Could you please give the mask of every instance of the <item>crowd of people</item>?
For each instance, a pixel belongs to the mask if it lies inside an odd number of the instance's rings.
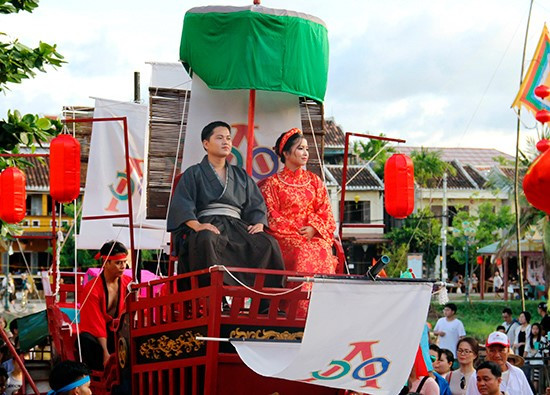
[[[504,308],[502,312],[503,322],[495,328],[494,332],[488,334],[485,343],[480,345],[475,338],[467,336],[463,324],[456,316],[457,306],[450,302],[443,307],[443,316],[438,320],[431,333],[433,342],[429,347],[432,369],[427,377],[410,377],[406,393],[414,393],[432,395],[498,395],[502,394],[513,395],[527,395],[539,392],[543,383],[540,376],[547,350],[549,346],[547,336],[550,332],[550,319],[545,301],[537,305],[541,322],[531,323],[532,317],[528,311],[522,311],[515,319],[511,308]],[[550,386],[546,391],[550,394]]]

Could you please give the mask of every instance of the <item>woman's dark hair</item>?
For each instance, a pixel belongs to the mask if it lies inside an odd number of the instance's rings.
[[[293,135],[285,142],[283,147],[280,147],[281,141],[287,132],[285,132],[280,135],[275,144],[274,150],[284,165],[285,161],[284,152],[290,153],[291,148],[298,139],[303,139],[304,135],[300,132]]]
[[[439,355],[439,353],[441,349],[435,344],[430,344],[429,346],[429,350],[431,350],[437,352]]]
[[[215,128],[220,127],[224,127],[231,131],[231,126],[225,122],[221,121],[215,121],[210,123],[204,127],[201,133],[201,141],[208,140],[211,136],[213,133]]]
[[[100,254],[103,256],[110,256],[115,255],[120,253],[124,254],[128,254],[128,249],[121,242],[113,240],[112,240],[105,243],[104,243],[100,250]]]
[[[525,319],[527,323],[530,323],[531,317],[531,313],[530,313],[527,311],[523,311],[519,314],[524,314]]]
[[[90,374],[89,369],[83,363],[67,360],[68,361],[63,361],[56,365],[52,370],[49,377],[49,381],[50,387],[54,390],[58,390]]]
[[[474,361],[478,359],[479,353],[479,344],[477,340],[475,338],[471,337],[465,337],[461,339],[460,339],[457,344],[457,351],[460,346],[460,344],[464,342],[470,345],[471,348],[476,357]]]
[[[452,366],[454,362],[455,359],[453,354],[450,350],[446,349],[440,349],[438,353],[438,358],[441,359],[441,355],[444,354],[445,354],[448,362]]]
[[[502,371],[499,365],[496,363],[492,361],[485,361],[479,365],[476,370],[477,371],[481,370],[482,369],[489,369],[493,375],[497,378],[501,377],[502,375]]]
[[[529,344],[532,350],[533,348],[534,350],[534,341],[540,342],[540,341],[542,337],[542,328],[541,324],[537,323],[533,323],[531,327],[531,332],[529,338]],[[536,339],[533,339],[533,337],[532,330],[534,326],[538,327],[539,331]]]

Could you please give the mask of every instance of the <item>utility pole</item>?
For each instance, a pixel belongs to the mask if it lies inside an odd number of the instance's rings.
[[[441,280],[445,282],[448,278],[446,257],[447,237],[448,216],[447,199],[446,193],[447,191],[447,172],[445,172],[443,176],[443,196],[442,219],[441,238],[442,242],[442,246],[441,250],[442,258],[441,276]]]

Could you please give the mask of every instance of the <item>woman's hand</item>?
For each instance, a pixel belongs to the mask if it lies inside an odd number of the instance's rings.
[[[307,240],[311,240],[311,238],[313,238],[317,232],[312,226],[305,226],[301,228],[300,228],[298,232],[301,235],[305,237],[306,237]]]

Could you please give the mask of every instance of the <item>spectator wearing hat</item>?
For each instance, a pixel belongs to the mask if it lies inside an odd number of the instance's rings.
[[[540,302],[537,309],[541,317],[542,317],[540,323],[542,327],[543,331],[542,335],[545,336],[550,332],[550,317],[548,314],[547,308],[547,304],[544,302]]]
[[[500,390],[510,395],[533,395],[533,394],[526,377],[522,370],[514,366],[508,362],[508,357],[510,350],[510,344],[507,336],[501,332],[492,332],[489,336],[486,343],[486,353],[487,351],[486,361],[494,362],[499,366],[502,371],[502,376],[500,384]],[[474,373],[468,384],[467,395],[479,395],[482,393],[478,390],[476,373]]]
[[[462,322],[456,317],[457,307],[454,303],[447,303],[443,309],[444,317],[440,318],[437,322],[433,333],[439,337],[439,347],[443,349],[451,350],[455,359],[456,359],[456,348],[459,340],[466,335],[466,333]]]

